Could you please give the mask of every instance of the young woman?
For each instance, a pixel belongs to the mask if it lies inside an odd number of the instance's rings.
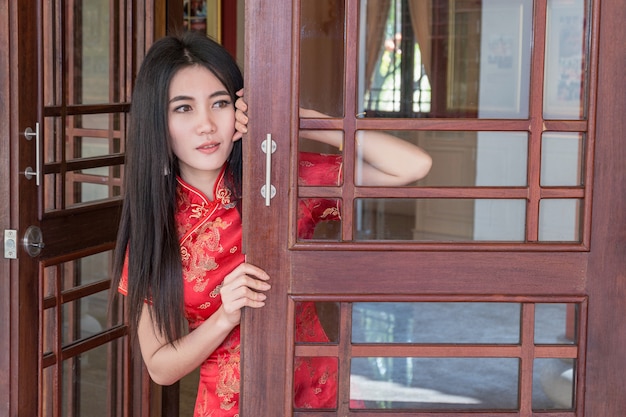
[[[162,38],[151,47],[141,66],[134,89],[126,149],[125,196],[114,263],[115,286],[126,296],[131,329],[138,339],[143,359],[152,378],[157,384],[170,385],[200,366],[200,380],[194,416],[237,416],[239,407],[240,315],[244,307],[259,308],[265,305],[269,277],[262,269],[246,262],[241,250],[241,183],[242,173],[241,140],[246,129],[245,102],[239,100],[237,111],[234,104],[243,85],[242,73],[226,50],[205,36],[188,32],[181,35]],[[427,175],[431,160],[422,150],[396,138],[381,134],[372,134],[363,138],[364,167],[360,176],[364,184],[403,184]],[[294,402],[297,407],[334,407],[335,382],[333,365],[300,361],[296,366]],[[312,303],[303,305],[296,321],[297,333],[318,341],[327,340]],[[329,175],[338,178],[340,158],[311,155],[311,165],[317,169],[301,173],[304,181],[327,181]],[[302,210],[301,235],[307,234],[319,219],[315,211]],[[311,138],[340,147],[337,136],[316,134]]]

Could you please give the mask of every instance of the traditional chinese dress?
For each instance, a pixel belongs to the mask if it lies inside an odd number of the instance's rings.
[[[221,304],[219,290],[224,277],[245,260],[241,251],[242,231],[240,215],[224,182],[224,168],[215,184],[213,200],[206,198],[203,193],[178,178],[176,222],[179,237],[183,272],[185,313],[191,332],[218,309]],[[201,366],[194,417],[237,417],[239,409],[240,365],[240,327],[237,326]],[[332,408],[336,406],[337,367],[336,362],[325,358],[297,358],[295,362],[294,405],[298,408]],[[300,154],[300,183],[310,185],[339,185],[342,159],[338,156],[312,154]],[[340,215],[337,200],[309,199],[298,207],[298,232],[300,238],[310,238],[317,223],[323,220],[338,220]],[[298,307],[296,319],[296,341],[328,342],[327,337],[320,323],[313,303],[301,303]],[[124,274],[120,283],[119,292],[126,294],[128,277]]]

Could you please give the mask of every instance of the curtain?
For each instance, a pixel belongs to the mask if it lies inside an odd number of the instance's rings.
[[[431,71],[431,57],[432,45],[431,41],[432,31],[432,0],[408,0],[412,27],[420,50],[422,62],[426,75],[430,77]]]
[[[365,74],[365,81],[366,79],[368,88],[371,82],[374,69],[384,47],[385,37],[385,24],[389,13],[390,3],[391,0],[368,0],[366,12],[367,20],[366,25],[366,51]]]
[[[369,87],[376,64],[384,47],[385,24],[389,13],[390,4],[391,0],[368,0],[366,14],[367,18],[366,45],[366,51],[365,76]],[[420,50],[422,63],[427,76],[431,75],[431,56],[432,46],[431,42],[432,32],[432,0],[408,0],[411,21],[413,30]]]

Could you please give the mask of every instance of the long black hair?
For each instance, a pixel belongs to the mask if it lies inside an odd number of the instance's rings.
[[[180,69],[195,65],[201,65],[213,73],[225,87],[234,103],[237,97],[236,92],[243,87],[243,78],[237,63],[223,47],[204,35],[194,32],[184,33],[161,38],[152,45],[144,59],[139,71],[133,92],[127,137],[124,176],[125,193],[114,259],[112,292],[116,293],[126,259],[128,270],[128,310],[131,329],[136,330],[144,303],[149,302],[154,321],[169,343],[173,343],[182,336],[185,326],[182,270],[179,242],[175,222],[177,176],[179,172],[177,159],[171,150],[168,129],[168,93],[172,78]],[[237,202],[237,208],[241,211],[241,189],[242,165],[241,140],[237,140],[227,161],[226,185],[231,191],[233,200]]]

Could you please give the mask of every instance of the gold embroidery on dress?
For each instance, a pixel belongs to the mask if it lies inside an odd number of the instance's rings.
[[[216,298],[220,293],[221,288],[223,285],[223,283],[221,283],[215,287],[213,291],[211,291],[210,296],[212,298]]]
[[[219,253],[223,251],[220,241],[221,235],[220,230],[225,230],[232,224],[219,217],[212,222],[207,222],[195,232],[196,240],[190,244],[196,246],[193,251],[186,249],[188,256],[184,256],[187,266],[187,274],[184,275],[187,282],[194,283],[193,292],[203,292],[208,284],[207,276],[207,272],[215,270],[219,268],[214,256],[210,256],[210,253],[215,252]]]
[[[218,188],[216,192],[216,197],[220,200],[222,204],[226,206],[230,205],[231,201],[231,195],[232,195],[231,191],[227,188]]]
[[[322,219],[326,218],[330,216],[338,216],[339,214],[339,212],[337,208],[335,207],[330,207],[326,209],[325,209],[321,216]]]
[[[231,340],[227,340],[224,345],[227,351],[222,355],[218,355],[217,362],[219,373],[216,388],[216,394],[221,400],[220,408],[226,410],[232,409],[238,402],[232,398],[239,393],[240,386],[239,377],[240,360],[239,345]]]

